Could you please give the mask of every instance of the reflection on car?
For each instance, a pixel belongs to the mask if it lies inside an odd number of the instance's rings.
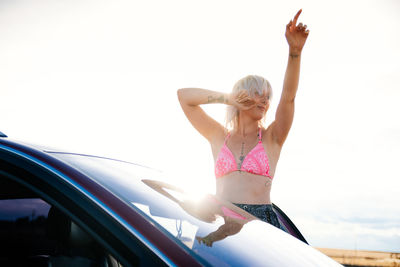
[[[17,141],[13,141],[2,135],[0,139],[0,266],[341,266],[334,261],[311,247],[288,217],[274,204],[279,220],[286,226],[288,233],[259,220],[231,203],[212,195],[195,198],[184,190],[169,183],[162,173],[151,168],[124,161],[97,156],[72,153],[37,146]]]

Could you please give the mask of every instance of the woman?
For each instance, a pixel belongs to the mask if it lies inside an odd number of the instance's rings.
[[[260,76],[250,75],[238,81],[230,94],[203,89],[193,88],[178,89],[178,97],[184,113],[192,124],[210,143],[215,163],[216,185],[216,195],[220,198],[227,200],[257,217],[283,230],[272,208],[272,203],[270,197],[271,185],[281,150],[292,124],[294,113],[294,102],[298,86],[301,54],[304,45],[309,33],[306,26],[301,23],[297,24],[297,20],[302,10],[299,10],[292,21],[287,24],[285,34],[289,47],[288,63],[285,75],[281,98],[276,112],[275,119],[267,128],[262,127],[262,122],[269,108],[272,91],[269,82]],[[204,112],[200,104],[221,103],[228,105],[227,116],[227,124],[233,126],[230,132],[224,127]]]

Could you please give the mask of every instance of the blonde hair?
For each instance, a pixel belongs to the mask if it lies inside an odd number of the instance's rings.
[[[232,94],[236,93],[241,90],[247,90],[251,97],[255,97],[256,93],[261,95],[265,92],[268,94],[270,99],[272,98],[272,88],[268,80],[260,76],[256,75],[248,75],[235,83],[232,90]],[[229,105],[226,112],[226,129],[233,129],[237,128],[238,124],[238,120],[239,112],[235,106]],[[259,122],[259,126],[262,127],[265,121],[265,115]]]

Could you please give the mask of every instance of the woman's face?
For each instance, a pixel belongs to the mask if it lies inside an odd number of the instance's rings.
[[[270,95],[269,93],[264,91],[262,95],[256,93],[253,99],[255,101],[255,105],[254,107],[250,109],[245,111],[247,115],[248,115],[255,119],[255,120],[259,120],[263,118],[268,110],[270,105]]]

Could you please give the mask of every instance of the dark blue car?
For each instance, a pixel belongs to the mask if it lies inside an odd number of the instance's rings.
[[[0,257],[0,266],[198,266],[342,266],[311,247],[286,215],[274,204],[274,209],[290,234],[261,221],[231,204],[210,195],[194,199],[183,190],[165,182],[165,177],[158,171],[133,163],[103,157],[65,152],[31,145],[11,140],[0,132]]]

